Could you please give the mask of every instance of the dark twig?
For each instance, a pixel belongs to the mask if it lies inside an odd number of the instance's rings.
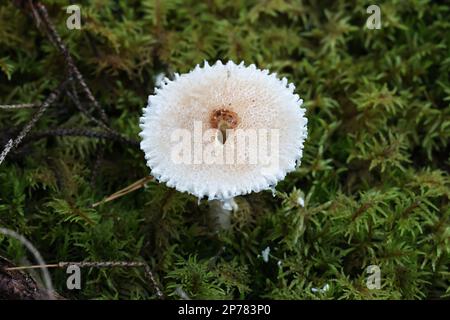
[[[81,128],[60,128],[56,129],[48,130],[37,132],[27,138],[27,143],[39,139],[52,136],[61,136],[84,137],[100,139],[111,140],[125,143],[130,145],[137,146],[139,145],[139,141],[123,137],[109,132],[105,132],[97,131]]]
[[[40,107],[42,103],[40,102],[36,102],[32,103],[26,103],[10,104],[6,104],[0,105],[0,109],[9,110],[9,109],[13,110],[18,109],[31,109]],[[67,105],[65,104],[59,103],[55,103],[50,107],[63,107]],[[83,107],[84,105],[89,106],[93,104],[89,103],[85,102],[87,103],[82,103]]]
[[[136,141],[123,136],[123,135],[114,130],[109,127],[104,123],[98,120],[89,113],[89,112],[80,101],[79,97],[76,90],[75,84],[72,81],[72,89],[70,92],[68,89],[67,93],[69,97],[74,103],[79,110],[84,114],[93,122],[110,133],[112,136],[116,136],[117,140],[121,140],[126,143],[128,143],[134,145],[139,145],[139,142]]]
[[[55,27],[49,18],[48,13],[45,7],[42,3],[36,3],[35,7],[40,14],[40,17],[44,22],[48,31],[47,36],[48,34],[49,39],[60,51],[62,53],[67,64],[70,72],[74,75],[88,99],[95,107],[99,112],[102,120],[106,125],[108,122],[108,118],[104,110],[100,105],[93,95],[91,91],[87,85],[82,75],[76,66],[73,59],[64,43],[63,42]],[[32,3],[31,5],[32,9],[34,7]]]
[[[1,165],[8,153],[14,148],[16,148],[30,131],[46,110],[53,102],[55,102],[60,95],[64,87],[67,83],[67,79],[60,83],[60,84],[55,91],[50,94],[44,101],[28,123],[22,130],[19,134],[15,139],[10,139],[5,146],[0,156],[0,165]]]
[[[26,109],[38,107],[42,104],[36,103],[22,103],[24,104],[20,104],[4,105],[0,105],[0,109]]]
[[[130,145],[139,146],[139,141],[125,137],[108,126],[108,119],[105,112],[93,95],[86,83],[82,75],[78,69],[72,57],[63,41],[49,17],[46,7],[40,2],[35,3],[32,1],[15,1],[15,4],[21,8],[31,10],[32,16],[35,21],[37,26],[44,25],[47,37],[62,54],[67,65],[69,73],[69,80],[75,78],[88,99],[90,104],[100,113],[101,121],[92,116],[88,110],[81,103],[77,93],[76,86],[72,85],[72,92],[67,90],[68,96],[82,113],[89,117],[89,119],[104,129],[109,132],[109,136],[104,135],[104,138],[111,138]],[[63,133],[60,130],[61,135],[75,135],[77,134]],[[103,134],[95,134],[91,137],[96,137]],[[11,144],[10,140],[7,144]]]
[[[73,81],[71,84],[71,90],[67,90],[67,94],[72,101],[81,113],[82,112],[87,118],[88,116],[89,120],[101,127],[106,129],[107,128],[109,129],[107,125],[93,116],[92,116],[90,112],[80,101],[75,84]]]

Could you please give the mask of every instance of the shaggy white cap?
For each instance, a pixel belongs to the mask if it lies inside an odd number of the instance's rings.
[[[242,63],[238,65],[230,61],[225,65],[219,61],[211,67],[206,61],[203,67],[198,66],[191,72],[180,75],[176,74],[174,80],[164,79],[154,95],[149,97],[148,104],[141,119],[141,148],[145,153],[147,164],[151,169],[151,174],[158,180],[182,192],[188,192],[200,198],[225,200],[236,196],[273,188],[277,182],[284,179],[287,173],[295,169],[302,156],[303,143],[307,135],[305,109],[301,108],[302,100],[294,92],[295,86],[288,83],[287,78],[279,79],[267,70],[257,69],[253,64],[247,67]],[[186,129],[194,135],[195,123],[200,123],[203,131],[214,128],[213,115],[223,116],[223,111],[232,115],[233,121],[227,131],[226,139],[223,144],[209,139],[199,142],[203,150],[214,150],[222,153],[226,147],[244,148],[247,161],[250,153],[258,148],[258,143],[246,143],[244,147],[239,137],[238,129],[265,130],[268,142],[278,140],[276,151],[268,147],[271,159],[276,159],[274,163],[266,164],[250,162],[242,163],[197,163],[193,160],[189,163],[173,161],[173,151],[179,142],[170,137],[176,129]],[[194,141],[191,145],[195,150]]]

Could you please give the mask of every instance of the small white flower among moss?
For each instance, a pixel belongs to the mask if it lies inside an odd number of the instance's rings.
[[[295,169],[302,156],[303,144],[307,135],[305,109],[301,108],[302,101],[294,91],[295,87],[284,78],[280,80],[267,70],[261,70],[252,65],[247,67],[242,63],[237,65],[231,61],[224,65],[219,61],[211,67],[206,61],[203,67],[198,66],[188,74],[176,75],[174,80],[164,79],[154,95],[149,97],[149,102],[141,119],[141,146],[152,175],[158,180],[182,192],[188,192],[200,198],[227,200],[236,196],[273,188],[289,172]]]

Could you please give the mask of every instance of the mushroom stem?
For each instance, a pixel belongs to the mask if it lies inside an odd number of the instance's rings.
[[[238,207],[233,197],[229,199],[219,200],[212,200],[210,203],[210,213],[212,217],[215,221],[217,226],[217,231],[230,229],[231,225],[231,213],[237,211]]]

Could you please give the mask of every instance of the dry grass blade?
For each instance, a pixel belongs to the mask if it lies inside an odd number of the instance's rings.
[[[95,207],[99,205],[116,199],[125,195],[141,188],[145,186],[146,183],[152,181],[154,178],[152,176],[148,176],[141,179],[118,191],[102,200],[98,202],[93,204],[92,207]]]

